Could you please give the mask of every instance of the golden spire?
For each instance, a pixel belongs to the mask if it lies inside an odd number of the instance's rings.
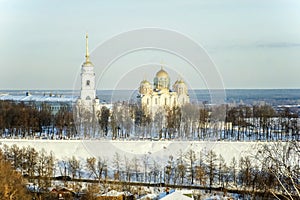
[[[88,44],[88,33],[86,33],[86,53],[85,58],[86,56],[86,61],[87,63],[91,61],[89,61],[89,57]]]
[[[90,60],[88,46],[88,33],[86,33],[86,53],[85,57],[86,59],[84,64],[87,65],[92,65],[91,61]]]

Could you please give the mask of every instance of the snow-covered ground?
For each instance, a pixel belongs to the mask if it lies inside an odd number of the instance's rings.
[[[66,160],[74,156],[78,159],[85,160],[89,157],[99,157],[107,159],[108,165],[113,162],[113,158],[116,153],[120,154],[121,158],[125,156],[130,159],[136,156],[138,158],[142,160],[145,155],[149,156],[149,161],[154,160],[162,166],[166,165],[170,155],[172,155],[176,160],[181,150],[183,154],[191,150],[196,151],[197,161],[202,151],[202,156],[212,149],[217,155],[221,154],[227,164],[231,162],[234,156],[237,162],[241,157],[248,156],[252,156],[256,154],[258,149],[258,145],[270,143],[272,142],[250,142],[208,141],[152,141],[116,140],[45,140],[39,139],[35,140],[17,139],[0,139],[0,149],[5,145],[10,146],[16,144],[19,148],[31,146],[40,152],[43,148],[48,153],[53,152],[54,156],[59,160]],[[211,193],[207,193],[198,190],[197,192],[201,195],[201,199],[208,200],[214,200],[239,199],[238,195],[232,194],[225,195],[221,192]],[[194,190],[185,190],[187,191],[178,190],[178,192],[164,198],[167,199],[181,199],[179,192],[182,194],[192,194]],[[159,199],[160,192],[150,191],[146,197],[150,197],[153,199]],[[57,170],[58,175],[60,175]]]
[[[221,154],[227,163],[230,163],[234,156],[238,161],[241,156],[249,155],[250,156],[255,154],[257,149],[257,145],[263,142],[245,142],[203,141],[143,141],[99,140],[37,140],[15,139],[0,139],[0,149],[5,144],[9,146],[15,144],[20,147],[25,147],[29,146],[33,147],[38,151],[44,149],[48,152],[52,151],[57,159],[62,160],[74,156],[80,159],[85,159],[88,157],[99,157],[108,159],[110,163],[116,152],[122,156],[126,155],[127,158],[132,158],[134,157],[141,158],[147,155],[151,159],[161,162],[161,164],[165,164],[170,156],[177,157],[180,151],[184,153],[192,149],[196,152],[197,160],[199,157],[201,152],[206,154],[209,150],[213,150],[217,155]]]

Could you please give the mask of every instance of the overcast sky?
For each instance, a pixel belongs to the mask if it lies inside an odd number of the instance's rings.
[[[73,89],[75,81],[79,75],[80,66],[84,60],[85,48],[85,32],[89,33],[89,45],[91,51],[109,38],[122,32],[145,27],[155,27],[174,30],[186,35],[191,38],[203,47],[215,64],[223,80],[225,88],[300,88],[300,0],[180,0],[159,0],[145,1],[137,0],[109,1],[39,0],[0,0],[0,89]],[[132,63],[136,64],[135,59],[150,62],[157,62],[161,60],[172,69],[172,65],[185,65],[186,63],[165,53],[153,52],[143,53],[144,60],[139,58],[139,54],[125,57],[116,63],[114,70]],[[133,77],[133,85],[139,83],[145,76],[151,80],[159,68],[155,66],[152,74],[140,75],[140,77]],[[196,77],[184,77],[196,87],[203,88],[203,82]],[[115,87],[116,81],[108,78],[103,84],[97,87],[107,89]],[[182,73],[175,70],[177,74],[172,77],[174,79]],[[114,73],[113,69],[110,75]],[[129,84],[129,88],[133,86]]]

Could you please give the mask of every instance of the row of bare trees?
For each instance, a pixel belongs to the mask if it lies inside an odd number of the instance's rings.
[[[227,108],[226,121],[230,122],[232,123],[231,130],[225,130],[225,137],[230,137],[233,135],[238,140],[244,140],[248,138],[248,140],[254,139],[255,140],[295,140],[299,140],[299,133],[298,114],[294,112],[287,107],[281,110],[277,111],[272,107],[268,105],[263,105],[259,106],[256,105],[252,106],[239,106]]]
[[[183,139],[194,140],[207,140],[211,139],[216,140],[254,140],[275,141],[300,140],[298,114],[292,111],[288,108],[276,111],[272,106],[266,105],[261,105],[247,106],[243,105],[235,106],[224,105],[214,106],[205,106],[201,105],[187,104],[182,107],[176,107],[160,109],[157,113],[147,113],[141,106],[134,104],[123,103],[114,104],[109,116],[107,109],[103,107],[104,113],[99,111],[99,123],[106,136],[114,138],[126,138],[130,136],[132,138]]]
[[[53,153],[48,153],[44,150],[38,152],[33,148],[28,146],[28,147],[19,148],[16,144],[9,147],[5,144],[2,149],[4,158],[5,160],[10,162],[13,167],[23,175],[31,177],[36,176],[38,177],[36,185],[40,188],[45,188],[51,186],[51,177],[53,177],[55,173],[55,165],[56,161]],[[33,179],[29,180],[33,182]]]
[[[132,138],[137,139],[141,138],[199,140],[261,140],[274,141],[300,140],[298,114],[288,108],[276,111],[274,108],[268,105],[259,105],[248,106],[244,105],[232,106],[226,105],[212,106],[208,106],[192,104],[187,104],[181,107],[176,107],[159,109],[157,113],[149,113],[138,104],[131,104],[127,102],[115,103],[111,110],[104,106],[95,115],[84,111],[77,120],[73,118],[73,111],[66,109],[63,105],[60,110],[54,114],[50,109],[50,104],[44,103],[38,106],[33,103],[19,103],[8,101],[0,101],[0,131],[2,136],[9,137],[32,137],[42,133],[49,138],[73,138],[77,136],[90,137],[105,137],[114,139],[119,138]]]
[[[42,103],[38,105],[32,102],[24,103],[25,102],[4,101],[0,101],[0,135],[3,137],[30,137],[37,136],[36,133],[40,136],[42,132],[46,133],[50,136],[55,137],[62,137],[63,133],[68,136],[75,134],[76,132],[74,125],[73,114],[71,110],[65,109],[65,106],[61,106],[60,110],[54,114],[51,110],[50,105],[46,103]]]
[[[262,192],[267,192],[275,195],[281,194],[280,199],[283,195],[288,199],[297,199],[294,197],[300,197],[300,182],[299,184],[300,170],[299,166],[300,158],[300,149],[299,142],[277,142],[269,143],[257,146],[258,151],[250,156],[241,157],[237,160],[234,156],[230,161],[226,162],[222,155],[218,155],[212,150],[205,150],[197,152],[191,149],[184,152],[180,150],[175,154],[161,160],[156,159],[147,154],[129,157],[125,154],[115,153],[113,157],[109,158],[99,157],[89,157],[84,160],[73,156],[64,160],[57,160],[52,153],[47,153],[43,150],[38,153],[34,148],[28,147],[20,148],[15,145],[9,147],[4,145],[2,150],[4,160],[9,161],[14,168],[30,177],[37,176],[38,178],[36,183],[39,188],[45,188],[51,186],[51,177],[59,175],[65,177],[69,176],[73,179],[79,179],[86,178],[100,181],[99,184],[106,180],[152,183],[161,183],[179,185],[197,185],[209,188],[217,187],[228,188],[236,188],[244,190],[251,193]]]

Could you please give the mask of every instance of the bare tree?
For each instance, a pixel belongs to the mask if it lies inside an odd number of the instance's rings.
[[[8,156],[8,160],[10,160],[15,169],[17,169],[21,167],[22,159],[22,153],[20,148],[15,144],[13,145],[9,148]]]
[[[113,164],[115,169],[114,178],[116,180],[120,180],[121,178],[121,164],[122,160],[120,154],[116,152],[113,157]]]
[[[25,172],[29,177],[33,177],[35,175],[37,167],[37,163],[38,153],[34,148],[28,146],[25,151],[23,159],[23,168]]]
[[[153,177],[153,181],[155,184],[158,180],[158,177],[160,172],[159,168],[160,170],[160,165],[154,160],[153,159],[153,164],[151,168],[151,173]]]
[[[39,187],[45,189],[43,188],[50,187],[51,185],[51,177],[53,176],[54,170],[55,159],[53,153],[50,153],[50,155],[47,155],[46,151],[43,149],[39,152],[39,155],[37,161],[37,167],[38,183]]]
[[[165,181],[168,185],[169,184],[173,173],[174,167],[174,162],[173,157],[174,156],[170,155],[166,166],[165,167]]]
[[[194,152],[191,148],[185,155],[185,157],[188,161],[189,165],[189,167],[188,167],[190,175],[189,174],[190,179],[190,183],[193,184],[194,184],[195,171],[194,167],[196,159],[196,157],[195,150]]]
[[[231,174],[233,181],[234,185],[237,186],[237,181],[236,183],[237,179],[237,162],[235,158],[236,157],[233,157],[231,162],[230,164]]]
[[[239,165],[240,163],[240,180],[242,181],[242,185],[245,187],[250,187],[251,183],[251,174],[252,176],[251,172],[252,168],[251,160],[249,156],[244,157],[246,158],[241,157],[240,161]]]
[[[175,137],[174,133],[175,133],[177,129],[178,131],[181,123],[181,111],[179,107],[173,107],[171,108],[167,108],[166,113],[166,126],[169,140],[170,139],[173,137]],[[166,139],[166,134],[165,137]]]
[[[77,160],[75,156],[72,156],[72,158],[69,158],[67,162],[68,168],[68,169],[70,172],[72,176],[72,179],[74,179],[78,173],[79,176],[80,165],[80,161],[78,159]]]
[[[206,136],[208,127],[209,117],[209,112],[207,108],[200,108],[199,111],[198,133],[198,137],[200,140],[200,138],[204,139]]]
[[[198,121],[198,106],[193,104],[186,104],[182,107],[181,108],[181,118],[180,120],[182,124],[184,135],[183,137],[186,138],[190,139],[194,139],[196,129],[196,125]],[[179,130],[181,129],[179,128],[178,128]]]
[[[219,156],[219,164],[218,171],[219,185],[223,185],[221,186],[224,187],[225,177],[226,179],[227,167],[225,161],[221,154]]]
[[[267,144],[260,146],[256,158],[260,161],[262,166],[267,169],[269,173],[273,175],[278,183],[278,189],[284,194],[286,199],[300,199],[300,183],[299,185],[300,169],[299,165],[300,157],[300,147],[299,142],[293,141],[288,142],[276,142]],[[270,191],[277,199],[278,197],[270,187]]]
[[[140,167],[140,163],[138,162],[140,162],[138,158],[135,156],[134,158],[133,156],[132,162],[135,175],[135,181],[139,181],[139,177]]]
[[[199,165],[195,166],[195,179],[200,182],[198,183],[201,185],[205,185],[206,183],[207,176],[206,175],[205,168],[202,166]]]
[[[126,154],[124,157],[124,162],[125,166],[124,164],[125,169],[125,173],[126,177],[125,180],[129,182],[131,181],[131,173],[133,166],[130,159],[126,157]]]
[[[113,111],[112,111],[110,119],[110,125],[112,133],[112,138],[113,140],[117,138],[118,130],[118,126],[116,120],[115,112]]]
[[[214,181],[216,166],[217,157],[214,151],[212,150],[210,150],[207,154],[206,156],[206,160],[208,169],[209,181],[210,193],[211,191],[211,189]]]
[[[150,157],[146,154],[142,157],[142,161],[144,166],[144,182],[148,182],[147,181],[148,175],[147,177],[148,172],[149,158]]]
[[[206,184],[207,176],[205,169],[205,166],[203,158],[203,153],[201,150],[199,153],[199,160],[198,158],[199,162],[198,165],[195,166],[195,176],[196,180],[198,180],[200,185],[204,185]]]
[[[105,170],[107,164],[107,160],[100,157],[99,156],[97,160],[95,157],[91,157],[86,159],[86,167],[89,172],[90,172],[90,176],[92,175],[97,179],[100,181]]]
[[[165,123],[163,123],[165,119],[164,118],[164,114],[162,110],[158,110],[155,114],[154,119],[154,123],[156,130],[157,134],[158,132],[159,134],[158,136],[160,140],[162,138],[162,134],[163,124]]]
[[[181,180],[181,184],[183,184],[186,173],[186,168],[184,160],[184,155],[181,149],[179,152],[179,155],[177,161],[177,167],[176,165],[177,170],[176,170]]]
[[[108,134],[109,119],[110,115],[110,111],[107,107],[103,106],[103,108],[102,106],[100,112],[97,113],[98,121],[102,135],[103,136],[107,136]]]

